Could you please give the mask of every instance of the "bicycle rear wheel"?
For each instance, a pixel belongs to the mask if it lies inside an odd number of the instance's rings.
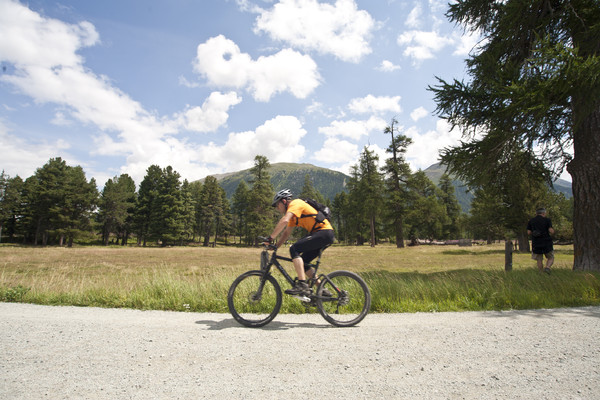
[[[328,278],[323,278],[317,289],[317,306],[319,311],[323,318],[333,325],[341,327],[347,327],[355,325],[364,319],[369,311],[371,302],[371,295],[368,287],[363,279],[355,273],[348,271],[335,271],[326,276]],[[332,295],[332,297],[326,297],[322,296],[323,289],[327,289]]]
[[[278,313],[281,307],[282,301],[282,294],[280,286],[274,277],[269,274],[265,279],[262,271],[248,271],[235,279],[230,288],[228,294],[228,305],[230,312],[236,321],[248,327],[260,327],[265,325],[272,321]]]

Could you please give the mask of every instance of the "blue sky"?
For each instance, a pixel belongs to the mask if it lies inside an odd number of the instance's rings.
[[[382,161],[391,137],[382,132],[395,116],[404,134],[414,139],[406,155],[413,170],[424,169],[437,161],[439,149],[458,143],[460,132],[450,132],[446,123],[433,115],[435,104],[426,86],[437,84],[435,77],[464,79],[466,58],[478,40],[446,20],[447,0],[412,1],[388,0],[164,0],[40,1],[0,0],[0,168],[11,176],[29,177],[51,157],[62,157],[71,166],[79,165],[102,186],[108,179],[126,172],[139,184],[149,165],[171,166],[187,180],[252,167],[255,155],[264,155],[272,162],[304,162],[348,173],[365,145],[378,153]]]

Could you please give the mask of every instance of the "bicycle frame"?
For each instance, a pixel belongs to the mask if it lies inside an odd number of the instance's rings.
[[[271,267],[275,266],[284,277],[289,284],[293,286],[294,284],[294,280],[281,264],[279,261],[280,260],[288,262],[293,263],[293,259],[288,257],[281,256],[277,254],[277,249],[274,249],[269,261],[267,265],[264,269],[265,276],[269,275]],[[321,279],[327,279],[326,275],[317,276],[318,270],[321,260],[322,255],[324,251],[329,245],[320,250],[316,263],[309,263],[304,266],[314,268],[314,273],[313,277],[309,279],[309,287],[313,287],[316,282]],[[265,248],[262,252],[267,252],[269,248]]]

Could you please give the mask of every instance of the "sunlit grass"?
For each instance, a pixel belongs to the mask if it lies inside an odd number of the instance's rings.
[[[0,300],[55,305],[71,305],[227,313],[227,290],[237,275],[251,269],[259,269],[259,248],[197,247],[153,248],[125,247],[87,247],[61,248],[23,247],[1,245],[0,250]],[[529,254],[514,253],[513,258],[513,271],[504,271],[504,244],[495,244],[488,246],[459,247],[455,246],[423,246],[398,249],[394,246],[360,247],[333,246],[324,253],[321,272],[327,273],[340,268],[357,272],[368,282],[372,295],[372,312],[400,312],[523,309],[594,305],[600,304],[600,273],[572,272],[573,251],[570,247],[557,246],[555,266],[551,275],[540,274]],[[305,307],[295,299],[285,296],[281,312],[305,313]],[[284,290],[288,284],[275,273]],[[287,248],[279,252],[287,256]],[[294,275],[290,264],[288,272]]]

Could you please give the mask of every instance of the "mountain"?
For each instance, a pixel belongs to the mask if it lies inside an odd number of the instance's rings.
[[[470,204],[474,196],[469,190],[469,188],[461,181],[452,175],[450,175],[450,179],[452,179],[453,186],[455,187],[456,196],[458,201],[461,206],[463,212],[469,212],[470,208]],[[445,167],[438,163],[432,165],[425,170],[424,171],[427,176],[438,186],[441,177],[446,171]],[[557,179],[553,185],[554,192],[563,193],[567,199],[572,197],[572,190],[571,183],[562,179]]]
[[[305,177],[308,173],[312,181],[313,186],[327,199],[333,201],[336,194],[346,190],[346,186],[349,176],[337,171],[315,166],[311,164],[283,163],[273,163],[268,170],[271,177],[271,183],[276,191],[288,187],[296,196],[300,193],[304,184]],[[253,178],[249,168],[241,171],[217,175],[213,175],[225,191],[228,198],[231,198],[241,181],[245,181],[250,186],[249,181]],[[455,194],[463,212],[468,214],[473,195],[463,182],[450,175],[455,189]],[[445,167],[438,163],[432,165],[423,171],[437,186],[441,177],[445,172]],[[559,179],[554,184],[554,190],[563,194],[568,198],[572,197],[571,182]]]
[[[470,192],[468,187],[461,181],[450,175],[450,178],[455,189],[455,194],[458,202],[461,207],[461,209],[464,213],[468,213],[470,209],[470,204],[474,197],[473,193]],[[423,171],[426,175],[435,185],[439,185],[440,177],[446,172],[446,168],[442,164],[437,163],[430,166]]]
[[[281,163],[273,163],[268,170],[271,177],[271,183],[276,191],[286,188],[290,189],[294,195],[298,195],[302,190],[307,173],[312,180],[313,186],[327,199],[333,201],[336,194],[346,190],[346,182],[349,177],[343,173],[325,168],[315,166],[311,164]],[[213,175],[217,180],[226,193],[229,199],[234,194],[240,182],[243,181],[250,187],[249,181],[253,178],[249,168],[241,171],[217,175]]]

